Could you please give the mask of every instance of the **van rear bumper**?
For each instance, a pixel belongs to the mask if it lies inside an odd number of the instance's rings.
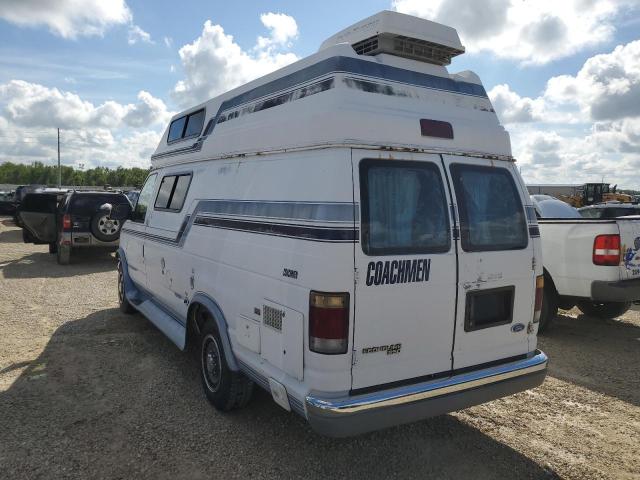
[[[548,358],[542,351],[537,350],[528,358],[457,375],[443,379],[360,395],[337,398],[324,398],[320,396],[310,395],[306,397],[306,412],[309,423],[320,434],[336,437],[344,437],[411,422],[462,409],[532,388],[541,385],[546,375]]]

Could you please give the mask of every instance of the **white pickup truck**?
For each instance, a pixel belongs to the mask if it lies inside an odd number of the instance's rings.
[[[534,197],[542,242],[544,273],[544,294],[540,325],[540,330],[544,330],[555,316],[558,308],[567,309],[577,306],[585,314],[604,319],[614,318],[623,314],[630,308],[632,302],[640,299],[640,216],[634,216],[603,220],[583,218],[571,207],[558,200],[538,199]],[[566,205],[566,211],[560,205]]]

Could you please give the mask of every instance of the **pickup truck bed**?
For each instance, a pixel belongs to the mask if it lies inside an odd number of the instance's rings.
[[[545,279],[545,298],[540,326],[543,330],[549,321],[554,317],[558,307],[571,308],[576,305],[586,314],[603,318],[614,318],[627,310],[632,302],[640,299],[640,215],[609,220],[579,219],[539,219],[539,225],[542,241],[542,248]]]

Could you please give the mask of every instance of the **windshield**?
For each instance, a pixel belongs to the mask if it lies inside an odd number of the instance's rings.
[[[561,200],[553,199],[538,201],[534,198],[534,202],[536,206],[536,209],[541,218],[581,218],[581,212]]]

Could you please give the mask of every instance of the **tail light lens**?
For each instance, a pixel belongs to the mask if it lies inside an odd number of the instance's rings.
[[[535,296],[534,311],[533,322],[535,323],[539,322],[541,314],[543,300],[544,284],[544,277],[545,276],[541,275],[536,277],[536,287]]]
[[[309,321],[309,347],[311,351],[323,354],[343,354],[347,352],[348,344],[349,318],[349,293],[328,293],[311,291],[310,296]]]
[[[71,217],[69,214],[65,214],[63,217],[62,224],[63,230],[71,230],[72,228],[72,222]]]
[[[593,262],[595,265],[608,266],[617,266],[620,261],[620,237],[617,233],[612,235],[599,235],[595,237],[593,249]]]

